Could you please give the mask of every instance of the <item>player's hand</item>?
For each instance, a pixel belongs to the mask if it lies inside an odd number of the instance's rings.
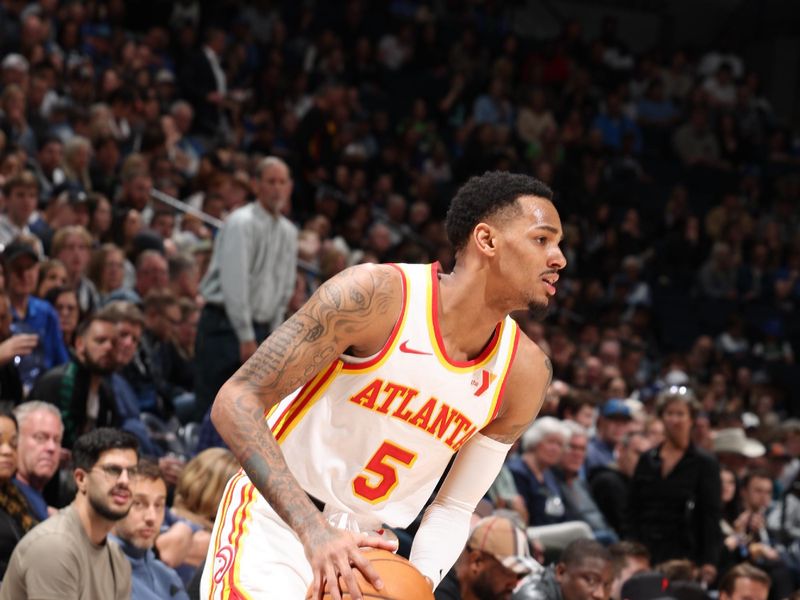
[[[305,544],[305,551],[314,574],[312,599],[321,600],[327,588],[332,600],[343,600],[339,585],[339,577],[341,577],[348,591],[348,596],[354,600],[363,600],[354,569],[358,569],[367,581],[377,589],[382,589],[383,583],[365,553],[361,552],[360,548],[369,547],[394,551],[397,547],[396,543],[376,536],[337,529],[326,524],[315,532]]]

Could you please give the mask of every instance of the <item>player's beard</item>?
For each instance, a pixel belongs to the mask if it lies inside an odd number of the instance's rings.
[[[535,321],[539,322],[544,321],[548,313],[549,309],[549,303],[535,300],[531,300],[528,305],[528,310],[530,315]]]

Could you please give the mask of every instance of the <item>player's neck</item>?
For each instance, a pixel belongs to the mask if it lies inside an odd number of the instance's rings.
[[[482,303],[482,291],[480,285],[474,285],[463,276],[455,273],[440,276],[439,281],[438,307],[439,327],[449,356],[456,360],[471,360],[480,354],[492,337],[498,322],[505,316],[499,311],[492,311],[491,308]]]

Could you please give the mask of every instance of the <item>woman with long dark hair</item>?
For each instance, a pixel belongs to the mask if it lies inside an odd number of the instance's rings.
[[[18,430],[16,418],[8,409],[0,409],[0,580],[4,575],[11,555],[17,543],[37,522],[31,513],[28,505],[22,494],[12,481],[17,466],[17,446]]]

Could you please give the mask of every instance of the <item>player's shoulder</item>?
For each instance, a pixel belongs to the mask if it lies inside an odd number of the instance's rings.
[[[520,328],[519,341],[518,343],[516,357],[514,361],[515,366],[529,367],[535,365],[541,365],[549,362],[549,357],[543,349],[535,342]]]
[[[520,331],[516,354],[509,374],[508,395],[512,397],[522,395],[527,403],[531,392],[537,390],[543,392],[549,384],[552,377],[552,364],[549,357],[545,351],[522,331]]]
[[[402,275],[400,270],[395,266],[388,264],[365,263],[352,266],[342,271],[329,281],[346,286],[374,290],[383,294],[391,294],[399,291],[402,287]]]

